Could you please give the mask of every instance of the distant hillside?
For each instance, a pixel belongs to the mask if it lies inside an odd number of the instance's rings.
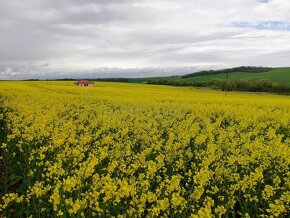
[[[209,87],[224,90],[226,86],[225,84],[227,72],[228,74],[228,90],[249,91],[276,92],[277,93],[290,93],[290,68],[277,68],[243,67],[238,68],[234,68],[214,71],[204,71],[181,76],[154,78],[147,79],[146,82],[150,84],[175,85],[176,86],[192,86]]]
[[[189,74],[182,76],[182,78],[186,78],[199,76],[210,75],[222,74],[227,73],[243,72],[250,73],[260,73],[269,71],[273,69],[274,68],[264,67],[258,67],[246,66],[242,66],[240,67],[230,68],[218,70],[209,70],[197,72]]]
[[[260,72],[247,72],[235,71],[231,71],[230,70],[228,79],[231,80],[269,80],[275,83],[285,84],[286,85],[290,86],[290,68],[271,68],[271,69],[263,72],[259,71]],[[196,73],[186,75],[182,76],[167,77],[149,78],[146,80],[144,77],[144,81],[152,81],[161,80],[172,81],[176,81],[184,83],[184,85],[189,85],[193,82],[207,82],[211,80],[218,79],[225,79],[227,74],[221,71],[225,71],[226,70],[222,70],[220,71],[204,71]],[[211,73],[206,73],[204,74],[201,72],[209,72]],[[268,68],[263,68],[266,69],[270,69]],[[238,68],[234,68],[232,69],[236,69]]]

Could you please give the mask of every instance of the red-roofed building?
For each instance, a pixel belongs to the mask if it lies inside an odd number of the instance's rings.
[[[78,86],[93,86],[94,83],[90,81],[86,80],[81,80],[75,83],[74,84]]]

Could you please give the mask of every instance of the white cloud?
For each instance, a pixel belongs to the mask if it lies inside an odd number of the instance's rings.
[[[8,1],[0,0],[0,64],[1,78],[12,78],[42,77],[61,74],[61,75],[86,72],[101,72],[104,67],[112,68],[122,76],[123,70],[116,70],[116,68],[144,69],[143,75],[149,69],[156,68],[155,73],[162,68],[180,69],[180,73],[190,65],[190,69],[244,65],[289,66],[290,40],[290,32],[287,27],[290,22],[290,0],[271,0],[267,2],[262,2],[258,0],[226,0],[222,1],[210,0],[142,0],[137,1],[129,0],[49,0],[45,1],[31,0],[12,0]],[[43,63],[50,63],[44,67]],[[279,24],[279,27],[272,24]]]

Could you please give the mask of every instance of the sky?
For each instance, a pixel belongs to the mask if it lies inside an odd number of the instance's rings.
[[[290,66],[290,0],[282,0],[159,0],[8,0],[0,0],[0,79],[62,78],[101,77],[138,77],[183,74],[206,69],[217,69],[244,65],[249,66],[266,66],[277,67]]]

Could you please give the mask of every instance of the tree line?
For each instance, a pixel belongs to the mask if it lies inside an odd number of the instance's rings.
[[[244,80],[246,79],[234,80],[228,81],[228,84],[226,86],[226,81],[222,79],[214,79],[204,82],[200,82],[190,81],[192,82],[185,81],[171,80],[161,79],[159,80],[151,80],[146,82],[149,84],[167,85],[180,86],[187,86],[208,87],[224,91],[225,91],[226,87],[228,91],[238,91],[261,92],[269,92],[281,94],[290,94],[290,87],[284,84],[276,83],[266,79],[258,80]]]
[[[184,75],[183,74],[182,78],[196,77],[197,76],[206,75],[221,74],[228,73],[241,72],[258,73],[266,72],[272,70],[272,68],[268,67],[262,67],[244,66],[239,66],[241,67],[230,68],[218,70],[206,70],[193,73]]]

